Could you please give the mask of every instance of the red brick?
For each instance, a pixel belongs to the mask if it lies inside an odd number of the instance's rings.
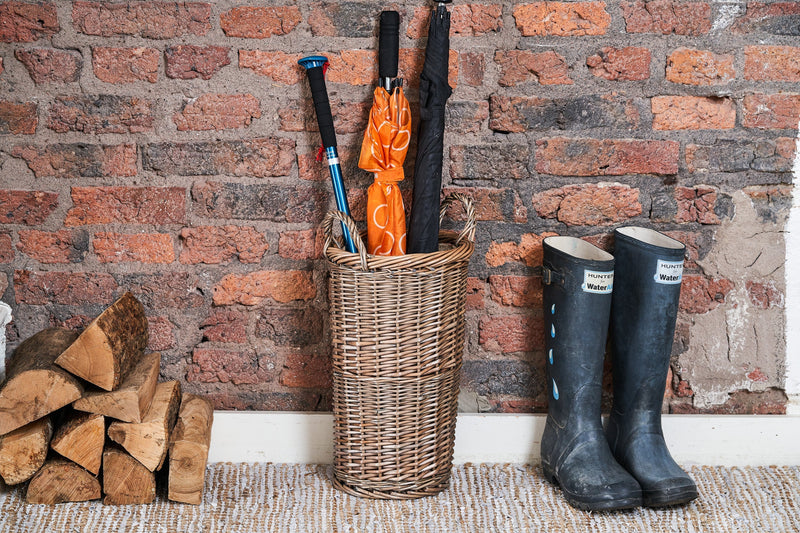
[[[73,50],[43,49],[15,50],[15,57],[24,65],[33,81],[37,84],[52,83],[66,83],[78,81],[83,63],[81,54]]]
[[[675,218],[675,222],[682,223],[697,222],[703,224],[719,224],[720,220],[714,211],[717,198],[717,190],[703,185],[694,187],[676,187],[675,192],[675,197],[677,204],[677,213]]]
[[[679,143],[674,141],[605,139],[607,140],[555,138],[538,140],[535,156],[535,170],[540,173],[567,176],[612,176],[630,174],[646,174],[667,175],[676,174],[678,170]]]
[[[626,24],[626,32],[631,33],[651,33],[687,35],[702,35],[708,33],[711,28],[711,6],[706,2],[689,2],[674,0],[635,0],[633,1],[624,1],[620,4]]]
[[[238,303],[245,305],[257,305],[269,297],[277,302],[285,303],[296,300],[311,301],[316,295],[316,287],[314,283],[312,273],[307,271],[258,271],[246,274],[228,274],[214,288],[213,300],[215,305],[230,305]]]
[[[231,63],[229,55],[230,48],[218,46],[177,45],[169,47],[165,52],[166,72],[167,77],[178,79],[193,79],[199,77],[207,81],[222,68]]]
[[[0,75],[4,71],[3,60],[1,56],[0,59]]]
[[[500,50],[495,52],[494,60],[500,66],[501,74],[498,84],[502,86],[512,86],[533,80],[542,85],[569,84],[574,83],[569,74],[569,68],[564,57],[554,51],[534,52],[527,50],[512,50],[504,51]]]
[[[186,221],[185,189],[177,187],[73,187],[71,191],[73,206],[67,213],[64,225],[69,226],[118,223],[139,224],[182,224]]]
[[[257,98],[249,94],[205,94],[188,102],[180,112],[173,115],[173,119],[179,131],[197,131],[233,129],[249,126],[253,118],[261,118],[260,104]]]
[[[527,266],[534,267],[542,265],[543,255],[542,241],[547,237],[557,235],[557,233],[547,232],[540,234],[528,233],[520,235],[520,243],[510,242],[491,242],[485,257],[487,266],[491,268],[498,267],[510,262],[520,262]]]
[[[320,343],[323,338],[323,317],[321,311],[309,306],[301,308],[268,308],[261,309],[256,317],[255,332],[258,337],[265,338],[279,346],[291,346],[300,347]]]
[[[670,54],[667,59],[666,78],[669,82],[691,85],[702,86],[727,84],[735,79],[734,56],[730,54],[716,54],[710,51],[679,48]]]
[[[503,26],[502,17],[503,4],[462,4],[453,6],[449,9],[451,19],[450,36],[478,36],[493,32],[500,32]],[[406,34],[410,39],[419,39],[427,36],[432,9],[428,7],[416,7],[411,20],[408,23]]]
[[[491,289],[491,297],[493,301],[505,306],[509,306],[531,308],[539,308],[542,304],[542,281],[540,276],[493,275],[489,277],[488,281]]]
[[[479,133],[489,117],[489,102],[483,101],[474,102],[470,101],[449,101],[445,111],[445,131],[456,134]]]
[[[716,139],[713,144],[707,145],[687,144],[685,151],[687,169],[693,173],[726,172],[738,172],[752,170],[763,172],[790,172],[794,161],[796,140],[788,137],[780,137],[773,140],[762,139],[744,140]]]
[[[83,304],[99,305],[112,303],[117,289],[117,283],[110,274],[102,273],[70,272],[34,272],[26,270],[16,270],[14,274],[14,287],[16,302],[33,305],[43,305],[51,303],[62,304],[73,306]]]
[[[288,34],[297,26],[302,19],[298,6],[259,7],[253,6],[240,6],[232,9],[220,15],[220,26],[228,37],[237,37],[261,39]]]
[[[251,226],[246,227],[230,225],[224,226],[202,226],[181,229],[180,236],[183,245],[180,255],[180,262],[186,264],[217,264],[229,262],[236,258],[243,263],[258,263],[269,247],[264,235]]]
[[[42,224],[58,205],[58,193],[38,191],[10,190],[3,188],[0,191],[0,223],[7,224],[23,224],[32,226]]]
[[[205,35],[210,29],[211,3],[185,2],[123,2],[119,3],[103,2],[74,1],[72,11],[73,24],[78,32],[90,35],[95,35],[107,37],[117,35],[128,35],[154,39],[167,39],[188,35]]]
[[[280,51],[244,50],[239,50],[239,67],[245,69],[252,69],[256,74],[268,77],[274,81],[286,85],[291,85],[296,84],[303,79],[305,75],[302,67],[296,62],[304,56],[301,54],[290,54]]]
[[[171,236],[167,234],[151,233],[125,234],[106,232],[94,233],[92,245],[100,263],[136,262],[147,263],[171,263],[175,261],[174,245]]]
[[[800,81],[800,47],[782,46],[746,46],[745,51],[745,60],[744,77],[749,80],[762,81],[775,81],[796,82]]]
[[[377,28],[376,21],[377,12],[372,3],[364,2],[333,2],[326,1],[311,3],[311,11],[307,18],[313,36],[336,37],[367,38],[374,37]]]
[[[56,264],[77,263],[81,262],[86,251],[87,245],[85,237],[73,234],[71,230],[60,230],[56,232],[33,230],[20,230],[19,235],[19,242],[16,248],[26,255],[41,263],[50,264]]]
[[[685,312],[695,314],[702,314],[710,311],[717,307],[720,303],[724,303],[729,292],[734,288],[734,284],[730,280],[709,278],[701,275],[690,275],[683,275],[680,298],[680,309]]]
[[[769,309],[775,307],[784,308],[784,296],[782,292],[776,285],[774,281],[770,280],[765,282],[748,280],[745,285],[750,301],[754,306],[760,309]]]
[[[142,303],[146,309],[178,309],[184,312],[188,308],[208,307],[200,288],[200,282],[196,275],[185,272],[175,272],[168,269],[162,269],[155,272],[138,273],[118,275],[121,285],[134,294]]]
[[[649,79],[650,73],[651,53],[649,49],[641,47],[628,47],[622,48],[604,47],[598,53],[587,58],[586,63],[593,75],[610,80],[629,81],[639,81]]]
[[[480,310],[485,308],[485,304],[484,300],[486,291],[484,280],[473,277],[468,277],[467,280],[466,310]]]
[[[322,258],[323,234],[313,229],[308,230],[285,231],[280,234],[278,248],[278,254],[282,257],[289,259],[300,260],[309,260]]]
[[[639,201],[639,190],[626,185],[606,183],[594,184],[571,185],[534,194],[532,200],[533,206],[540,218],[554,218],[569,226],[578,225],[588,225],[593,226],[614,224],[642,214],[642,207]]]
[[[447,195],[457,191],[472,197],[477,221],[506,221],[522,223],[527,221],[527,213],[515,189],[505,188],[459,187],[445,187],[442,192]],[[460,204],[454,204],[447,212],[447,217],[457,221],[465,220],[463,208]]]
[[[731,129],[735,127],[736,117],[736,106],[732,98],[719,97],[670,96],[656,96],[651,99],[651,107],[653,114],[653,130],[689,130],[712,129]]]
[[[191,189],[196,213],[201,216],[210,218],[256,220],[268,220],[274,222],[294,222],[306,224],[321,223],[329,207],[330,193],[319,188],[306,186],[291,187],[284,184],[253,184],[206,182],[197,184]],[[350,207],[354,207],[354,198],[350,196]]]
[[[791,129],[796,130],[800,121],[800,94],[756,94],[746,95],[743,101],[743,111],[742,122],[744,127],[748,128],[771,129]]]
[[[800,14],[800,4],[796,1],[768,3],[759,2],[748,2],[745,14],[736,21],[730,29],[734,34],[761,32],[776,35],[796,35],[800,34],[797,23],[797,18]]]
[[[517,27],[523,36],[564,36],[605,35],[612,18],[606,10],[606,3],[601,1],[583,2],[571,2],[542,1],[518,5],[513,12]]]
[[[0,3],[0,42],[31,42],[57,33],[60,29],[57,14],[57,9],[55,5],[46,2],[30,3],[11,1]]]
[[[485,54],[481,52],[463,52],[459,54],[459,62],[460,81],[466,85],[474,87],[479,87],[483,85],[486,63]]]
[[[344,50],[330,56],[330,67],[327,72],[326,78],[329,83],[343,83],[351,85],[373,85],[378,76],[377,51],[373,50]],[[418,83],[424,60],[424,49],[399,49],[398,60],[398,77],[404,78],[410,87],[415,87]],[[453,88],[457,87],[458,75],[458,52],[451,48],[448,62],[449,66],[448,83]]]
[[[151,48],[115,48],[93,47],[92,52],[92,61],[94,74],[100,80],[108,83],[119,84],[146,81],[154,84],[158,79],[159,58],[158,50]]]
[[[128,177],[137,175],[136,162],[137,158],[135,145],[129,144],[105,146],[81,144],[52,144],[44,147],[30,146],[15,146],[11,152],[12,156],[24,159],[29,167],[36,177],[52,177],[65,178],[88,177]]]
[[[365,131],[372,103],[371,101],[359,102],[333,101],[331,105],[331,112],[333,117],[336,134],[361,133]],[[299,104],[278,109],[278,115],[280,119],[280,130],[291,132],[319,131],[317,120],[313,105],[309,105],[306,101]]]
[[[310,153],[303,153],[297,155],[298,172],[300,179],[310,181],[326,181],[330,179],[330,174],[323,154],[318,154],[318,148],[316,148]],[[358,166],[358,162],[360,154],[360,141],[358,146],[352,149],[340,144],[338,153],[343,176],[358,175],[361,171]],[[314,140],[319,141],[321,147],[321,142],[318,138]]]
[[[0,233],[0,263],[9,263],[13,262],[15,254],[14,249],[12,242],[11,235],[8,233]]]
[[[266,383],[274,380],[274,363],[266,357],[259,357],[252,347],[244,346],[238,350],[201,347],[195,347],[192,354],[192,364],[186,377],[188,382],[218,383],[232,383],[236,385]]]
[[[148,317],[148,328],[149,338],[147,348],[150,351],[165,351],[176,347],[176,343],[174,331],[174,324],[166,317],[160,315],[155,317]]]
[[[6,291],[8,287],[8,278],[5,272],[0,272],[0,295],[5,294]],[[4,332],[0,332],[1,335]]]
[[[50,108],[47,127],[57,132],[62,133],[71,131],[94,134],[105,133],[139,133],[153,130],[152,102],[136,97],[131,97],[110,95],[88,96],[56,96],[54,103]]]
[[[524,179],[529,177],[528,165],[530,157],[530,150],[527,144],[513,144],[509,142],[500,144],[469,146],[451,146],[449,156],[451,161],[450,174],[453,179],[472,180],[485,180],[500,177],[507,179]]]
[[[544,326],[542,318],[520,315],[497,316],[499,317],[486,316],[479,321],[479,344],[488,351],[500,353],[529,352],[544,349]]]
[[[0,134],[11,134],[15,135],[24,134],[28,135],[35,133],[38,122],[37,109],[37,105],[32,102],[22,103],[0,100]]]
[[[705,252],[710,243],[711,238],[706,234],[700,232],[686,231],[666,231],[665,234],[682,243],[686,246],[684,266],[686,270],[699,268],[697,262]]]
[[[329,388],[331,385],[331,367],[330,358],[319,354],[315,355],[290,353],[286,356],[286,360],[279,379],[280,384],[286,387],[297,388]]]
[[[208,318],[199,326],[203,336],[202,340],[205,341],[227,343],[247,343],[247,316],[242,312],[226,308],[222,309],[214,308]]]

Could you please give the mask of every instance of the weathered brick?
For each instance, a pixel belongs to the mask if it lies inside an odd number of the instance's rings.
[[[800,3],[793,1],[772,3],[754,2],[747,2],[746,11],[731,27],[732,33],[752,33],[761,32],[774,35],[789,35],[796,36],[800,35],[800,25],[797,21],[800,17]]]
[[[541,218],[554,218],[569,226],[580,225],[589,225],[593,226],[614,224],[642,214],[642,207],[639,201],[639,190],[626,185],[611,183],[571,185],[534,194],[532,199],[533,207]]]
[[[154,117],[152,111],[152,102],[136,97],[109,95],[72,95],[56,97],[49,111],[47,127],[59,133],[71,131],[94,134],[109,133],[139,133],[153,130]]]
[[[481,52],[463,52],[459,54],[459,64],[460,80],[466,85],[474,87],[479,87],[483,85],[486,66],[486,61],[485,54]]]
[[[689,403],[675,403],[670,406],[670,412],[676,414],[752,415],[786,415],[787,396],[783,389],[770,388],[762,392],[756,392],[745,390],[732,391],[728,393],[729,398],[723,404],[705,408],[698,408]]]
[[[329,388],[331,385],[331,365],[330,358],[326,356],[318,354],[314,355],[289,353],[286,357],[284,367],[281,372],[279,380],[280,384],[286,387],[299,388]]]
[[[567,176],[612,176],[630,174],[645,174],[668,175],[676,174],[678,170],[679,143],[674,141],[610,139],[605,140],[555,138],[536,141],[535,168],[539,173]]]
[[[376,12],[372,3],[345,1],[340,2],[325,2],[312,4],[311,12],[308,18],[308,23],[314,36],[335,37],[350,37],[359,38],[372,37],[376,31]]]
[[[656,96],[651,99],[651,109],[653,113],[653,130],[689,130],[712,129],[731,129],[735,127],[736,117],[736,104],[731,98],[723,97],[669,96]]]
[[[462,101],[450,101],[445,109],[445,131],[462,134],[479,132],[489,117],[489,103],[485,101],[476,102]]]
[[[217,141],[182,143],[168,142],[149,144],[143,147],[143,165],[145,169],[156,172],[160,175],[214,175],[225,174],[237,176],[271,177],[288,175],[295,161],[294,141],[284,138],[273,137],[244,140]]]
[[[60,29],[57,14],[57,9],[55,5],[45,2],[31,3],[12,1],[0,3],[0,42],[31,42],[57,33]]]
[[[280,346],[305,346],[322,342],[324,320],[321,312],[315,308],[306,306],[302,308],[289,308],[268,307],[259,311],[256,317],[255,332],[257,336],[268,339]]]
[[[117,286],[116,282],[110,274],[102,273],[72,272],[36,272],[25,270],[16,270],[14,274],[14,287],[16,302],[33,305],[43,305],[51,303],[70,305],[92,304],[96,305],[112,303]]]
[[[119,223],[136,224],[184,224],[186,218],[185,189],[180,187],[72,187],[71,192],[73,206],[67,213],[64,226]]]
[[[95,76],[102,81],[115,84],[130,83],[140,81],[155,83],[158,77],[159,53],[156,49],[143,47],[135,48],[116,48],[94,47],[92,51],[92,63]]]
[[[465,360],[464,365],[464,378],[462,378],[462,386],[488,399],[493,408],[503,412],[513,412],[523,409],[529,413],[531,404],[538,406],[539,411],[546,407],[545,401],[539,399],[546,395],[546,378],[543,368],[539,368],[528,360],[508,359],[481,359],[477,360]],[[509,396],[518,397],[510,401]]]
[[[278,6],[272,7],[250,6],[238,6],[220,15],[220,26],[227,36],[232,37],[254,38],[261,39],[289,34],[302,20],[299,7],[295,6]]]
[[[544,326],[542,318],[523,315],[508,315],[504,316],[483,316],[479,323],[479,344],[489,351],[503,353],[526,352],[544,349]]]
[[[606,10],[606,3],[601,1],[564,2],[550,1],[540,1],[516,6],[513,13],[518,28],[523,36],[545,36],[549,35],[562,36],[605,35],[612,18]]]
[[[357,133],[365,131],[372,103],[371,101],[361,102],[337,101],[330,102],[334,123],[334,127],[337,134]],[[305,102],[299,104],[281,108],[277,111],[280,119],[280,130],[291,132],[319,131],[316,115],[314,108]]]
[[[125,234],[109,232],[99,232],[94,234],[92,245],[99,262],[104,263],[132,262],[151,263],[172,263],[175,259],[174,244],[171,236],[167,234],[152,233]]]
[[[542,85],[567,84],[574,84],[569,73],[569,68],[564,57],[554,51],[534,52],[527,50],[510,50],[504,51],[500,50],[495,52],[494,60],[500,66],[501,76],[497,83],[501,86],[512,86],[533,80]]]
[[[0,233],[0,263],[10,263],[14,261],[15,253],[10,233]]]
[[[250,94],[205,94],[186,103],[181,111],[173,115],[173,119],[179,131],[198,131],[232,129],[249,126],[253,118],[261,118],[260,101]]]
[[[772,140],[765,139],[759,140],[734,140],[720,139],[709,145],[686,144],[686,162],[688,170],[693,173],[726,172],[739,172],[753,170],[763,172],[790,172],[794,161],[795,151],[795,140],[787,137],[783,137]]]
[[[302,80],[305,74],[302,67],[296,62],[304,56],[301,54],[290,54],[280,51],[244,50],[243,49],[238,52],[240,68],[253,70],[256,74],[268,77],[276,82],[287,85],[293,85]]]
[[[749,299],[754,306],[760,309],[769,309],[774,307],[783,308],[785,301],[783,292],[778,288],[773,280],[763,281],[755,281],[749,280],[744,283]]]
[[[192,382],[215,383],[232,383],[236,385],[266,383],[274,380],[275,375],[274,362],[267,357],[259,357],[252,347],[244,346],[238,350],[228,349],[209,348],[201,345],[194,348],[192,355],[192,364],[186,376],[187,381]]]
[[[691,85],[702,86],[727,84],[735,79],[734,58],[733,54],[716,54],[710,51],[679,48],[670,54],[667,59],[666,78],[669,82]]]
[[[15,57],[24,65],[33,81],[37,84],[52,83],[68,83],[78,81],[82,68],[83,61],[80,52],[73,50],[45,49],[21,49],[15,51]]]
[[[687,231],[682,231],[666,231],[665,234],[678,241],[684,244],[686,248],[684,266],[685,270],[697,270],[699,267],[697,262],[706,256],[710,249],[712,244],[712,234],[707,232]]]
[[[11,190],[0,187],[0,223],[7,224],[22,224],[32,226],[42,224],[58,205],[58,194],[53,192],[37,191]]]
[[[81,263],[88,249],[88,236],[82,232],[75,232],[68,230],[61,230],[54,232],[35,230],[20,230],[19,235],[19,242],[16,248],[26,255],[41,263],[52,264]]]
[[[651,33],[687,35],[702,35],[708,33],[711,28],[711,8],[708,2],[687,2],[675,0],[634,0],[620,2],[628,33]]]
[[[784,46],[747,46],[744,51],[745,57],[744,77],[749,80],[762,81],[775,81],[796,82],[800,81],[800,47]]]
[[[651,53],[649,49],[641,47],[628,47],[622,48],[604,47],[596,54],[588,57],[586,63],[593,75],[610,80],[631,81],[639,81],[649,79],[650,73]]]
[[[258,271],[245,274],[228,274],[214,288],[213,301],[215,305],[230,305],[238,303],[244,305],[257,305],[268,298],[280,303],[284,303],[296,300],[312,300],[316,295],[316,287],[313,281],[312,273],[308,271],[288,270],[284,271]]]
[[[312,152],[298,154],[297,160],[298,168],[298,172],[300,179],[310,181],[322,181],[327,182],[330,178],[330,173],[325,159],[324,154],[319,154],[318,148],[314,148]],[[341,169],[344,176],[365,176],[364,170],[359,169],[358,164],[360,153],[360,141],[359,145],[351,149],[347,146],[343,145],[339,145],[339,157]]]
[[[223,226],[202,226],[181,229],[180,236],[183,245],[180,255],[180,262],[186,264],[196,264],[200,263],[211,264],[227,263],[236,258],[243,263],[259,263],[269,246],[264,235],[251,226],[246,227],[230,225]]]
[[[717,307],[720,303],[724,303],[728,294],[734,287],[734,283],[727,279],[719,279],[711,278],[700,275],[687,274],[683,276],[681,287],[679,307],[682,311],[694,314],[703,314]]]
[[[451,23],[450,30],[450,36],[478,36],[501,31],[503,26],[502,17],[503,4],[463,4],[452,6],[450,10]],[[419,39],[427,36],[432,9],[428,7],[416,7],[412,17],[407,26],[406,36],[412,39]]]
[[[193,79],[198,77],[204,80],[208,80],[222,68],[231,63],[229,55],[230,48],[219,46],[177,45],[165,49],[165,70],[167,77],[175,79]]]
[[[122,275],[118,277],[120,286],[124,287],[135,295],[142,303],[146,309],[178,309],[184,311],[189,308],[208,307],[199,287],[199,281],[196,276],[187,272],[151,272]]]
[[[743,108],[742,123],[745,128],[773,129],[791,129],[796,130],[800,121],[800,94],[756,94],[746,95],[743,101]]]
[[[303,389],[296,389],[289,392],[273,392],[255,391],[239,388],[226,389],[217,385],[210,390],[215,391],[221,390],[224,392],[210,392],[204,395],[214,403],[214,408],[220,410],[247,410],[270,411],[310,411],[331,410],[330,391],[321,392]]]
[[[327,71],[326,78],[329,83],[343,83],[351,85],[373,85],[378,75],[377,50],[344,50],[330,56],[330,67]],[[409,87],[417,87],[424,62],[424,49],[410,49],[400,48],[398,55],[398,76],[406,81]],[[448,65],[449,63],[448,82],[453,89],[458,85],[458,52],[452,48],[449,53]]]
[[[11,156],[24,159],[29,167],[36,177],[56,177],[65,178],[88,177],[128,177],[137,175],[136,160],[136,146],[132,144],[112,145],[91,145],[80,143],[73,144],[52,144],[44,147],[27,145],[14,147],[11,152]]]
[[[288,259],[303,260],[317,259],[322,257],[323,235],[312,228],[308,230],[299,230],[295,231],[291,230],[282,232],[279,237],[278,252],[280,256]]]
[[[329,193],[312,187],[299,187],[295,188],[279,185],[271,185],[207,182],[197,184],[193,187],[192,195],[196,209],[201,216],[213,218],[255,220],[269,220],[275,222],[291,222],[314,223],[321,222],[329,203]]]
[[[543,254],[542,242],[546,237],[558,235],[549,231],[541,234],[527,233],[520,235],[520,243],[512,242],[491,242],[485,257],[487,266],[492,267],[498,267],[510,262],[520,262],[530,267],[540,266],[542,264]]]
[[[213,308],[209,316],[200,326],[203,341],[227,343],[247,343],[247,316],[242,312],[227,308]]]
[[[11,134],[15,135],[24,134],[29,135],[35,133],[38,122],[37,107],[36,103],[30,102],[22,103],[0,100],[0,134]]]
[[[720,220],[714,210],[717,199],[717,191],[710,187],[701,185],[693,187],[676,187],[675,192],[675,198],[677,202],[678,209],[675,221],[679,223],[684,223],[697,222],[703,224],[719,224]]]
[[[505,306],[509,306],[531,308],[537,308],[542,306],[542,279],[538,276],[492,275],[488,280],[491,291],[491,297],[493,301]]]
[[[148,332],[149,336],[147,350],[152,351],[164,351],[172,349],[176,347],[176,343],[174,331],[174,325],[167,317],[161,316],[148,316]]]
[[[573,98],[512,97],[493,95],[490,99],[490,129],[501,132],[524,132],[528,130],[583,130],[603,127],[632,130],[638,128],[640,121],[639,109],[633,99],[621,98],[614,95],[596,96],[580,96]]]
[[[505,143],[501,144],[470,146],[451,146],[449,155],[451,160],[450,174],[453,179],[470,180],[523,179],[529,177],[528,165],[530,157],[530,151],[527,144],[516,144]]]
[[[0,59],[0,73],[1,75],[4,70],[3,60],[1,56]]]
[[[211,4],[194,2],[123,2],[119,3],[105,2],[74,1],[72,8],[73,25],[79,33],[108,37],[116,35],[128,35],[154,39],[168,39],[188,35],[205,35],[210,29]]]
[[[485,301],[484,301],[486,290],[486,283],[482,279],[474,277],[467,277],[466,298],[466,310],[480,310],[485,308]]]
[[[457,191],[467,195],[472,198],[477,220],[482,221],[505,221],[523,223],[527,221],[527,213],[516,190],[505,188],[457,187],[445,187],[442,192],[447,195]],[[448,209],[447,217],[459,221],[466,220],[462,205],[454,205]]]

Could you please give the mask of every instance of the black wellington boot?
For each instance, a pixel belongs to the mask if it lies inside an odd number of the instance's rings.
[[[613,408],[606,431],[610,446],[618,462],[633,475],[642,487],[644,505],[654,507],[673,505],[687,502],[697,498],[697,488],[691,478],[675,463],[668,450],[662,433],[661,410],[677,316],[685,248],[683,244],[654,230],[637,227],[628,227],[615,230],[615,282],[613,290],[612,329]]]
[[[548,415],[541,445],[542,468],[546,479],[559,484],[569,504],[583,510],[605,510],[631,508],[642,504],[639,483],[614,460],[602,428],[601,413],[602,373],[614,275],[614,257],[585,241],[570,236],[547,237],[544,241],[543,291],[548,379]]]

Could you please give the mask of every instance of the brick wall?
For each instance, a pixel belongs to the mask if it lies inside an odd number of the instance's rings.
[[[151,349],[163,351],[162,377],[182,380],[188,390],[209,394],[222,409],[314,410],[330,407],[326,273],[317,226],[333,202],[326,168],[314,160],[319,142],[307,84],[295,60],[311,53],[326,53],[332,62],[327,76],[351,205],[356,217],[363,220],[369,175],[355,167],[376,73],[376,2],[309,2],[212,3],[57,1],[0,3],[0,295],[14,307],[15,320],[7,332],[11,346],[47,325],[79,328],[127,289],[142,299],[151,320]],[[451,97],[448,108],[444,169],[446,191],[465,190],[475,198],[479,219],[477,248],[470,269],[463,407],[496,411],[541,411],[545,407],[540,278],[535,275],[545,235],[571,234],[608,248],[610,232],[621,224],[649,225],[688,244],[687,268],[665,407],[674,412],[784,412],[784,225],[791,201],[791,173],[800,108],[800,2],[608,1],[457,3],[452,7]],[[402,15],[400,67],[415,112],[429,8],[421,2],[393,2]],[[412,145],[404,190],[410,192],[414,150]]]

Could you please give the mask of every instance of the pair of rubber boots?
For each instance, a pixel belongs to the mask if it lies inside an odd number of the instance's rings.
[[[685,246],[679,242],[652,229],[627,227],[615,230],[615,251],[612,255],[578,238],[561,236],[544,239],[543,290],[548,378],[548,415],[541,445],[543,475],[559,485],[571,506],[587,510],[625,509],[640,506],[659,507],[684,503],[698,497],[695,483],[673,460],[665,443],[661,426],[661,411],[676,321]],[[610,319],[613,383],[613,408],[604,432],[601,419],[602,373]]]

